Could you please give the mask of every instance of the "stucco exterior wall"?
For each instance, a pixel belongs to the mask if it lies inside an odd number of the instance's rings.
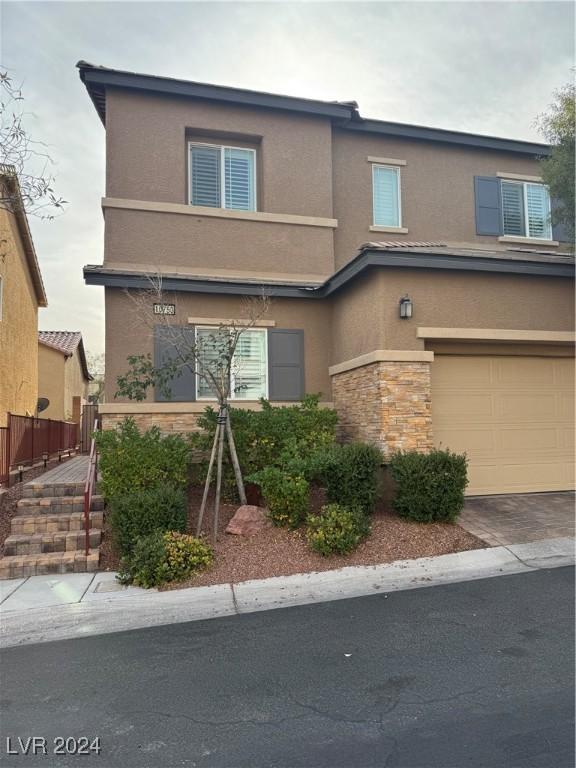
[[[387,268],[370,270],[368,274],[335,295],[332,301],[332,365],[378,349],[425,349],[425,342],[416,335],[418,326],[560,331],[574,331],[574,281],[561,278],[432,270]],[[413,303],[413,317],[407,321],[399,318],[399,299],[405,295],[409,295]]]
[[[64,383],[65,357],[62,352],[42,344],[38,344],[38,391],[39,397],[47,397],[50,402],[48,408],[39,414],[41,418],[48,418],[56,420],[64,420],[65,406],[65,388]]]
[[[321,393],[324,400],[330,400],[330,381],[328,370],[330,363],[330,307],[328,302],[307,301],[296,299],[279,299],[272,299],[270,310],[265,319],[275,322],[277,328],[294,329],[304,329],[305,361],[305,390],[310,393]],[[106,371],[105,402],[114,400],[117,376],[126,372],[128,367],[127,358],[130,354],[153,353],[153,319],[151,301],[149,320],[142,319],[130,298],[120,289],[106,288],[105,312],[106,316]],[[176,304],[175,324],[186,325],[189,317],[214,318],[246,318],[246,305],[241,297],[179,293],[169,295]],[[153,401],[153,392],[148,392],[148,401]]]
[[[335,232],[335,264],[337,269],[353,257],[362,243],[378,240],[437,241],[444,243],[471,243],[493,249],[504,248],[496,237],[475,235],[474,175],[495,176],[499,172],[539,176],[539,162],[534,158],[514,153],[463,147],[435,142],[418,141],[372,134],[365,134],[335,129],[333,136],[333,162],[334,214],[340,224]],[[372,219],[372,166],[367,157],[388,158],[405,161],[406,165],[400,166],[401,182],[401,225],[409,231],[404,233],[385,233],[371,231]]]
[[[37,401],[38,363],[37,341],[38,309],[37,299],[30,276],[21,240],[13,215],[0,208],[0,240],[5,240],[0,245],[0,275],[2,279],[2,312],[0,320],[0,426],[5,426],[7,412],[26,415],[35,413]]]
[[[74,412],[73,401],[75,397],[79,397],[81,404],[85,404],[87,397],[87,391],[88,383],[85,378],[81,363],[78,348],[71,357],[67,358],[64,367],[64,420],[76,420]]]

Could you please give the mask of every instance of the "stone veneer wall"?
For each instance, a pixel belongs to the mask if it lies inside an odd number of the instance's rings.
[[[360,440],[378,445],[386,458],[397,449],[423,451],[432,449],[431,396],[430,362],[375,362],[331,376],[334,407],[338,413],[340,437],[345,440]]]
[[[156,413],[144,412],[142,413],[105,413],[101,415],[103,429],[114,429],[128,416],[132,417],[140,431],[144,431],[153,426],[158,426],[162,434],[185,433],[191,432],[197,430],[197,420],[201,413],[188,413],[184,412],[176,413]]]

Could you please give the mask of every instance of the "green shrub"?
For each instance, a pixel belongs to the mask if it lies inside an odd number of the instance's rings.
[[[119,578],[124,583],[130,583],[147,588],[185,579],[211,565],[213,561],[213,550],[204,541],[183,533],[172,531],[164,532],[156,531],[138,539],[132,553],[123,560]]]
[[[465,455],[452,453],[448,450],[434,450],[428,453],[398,452],[392,456],[389,464],[390,472],[396,486],[393,502],[393,509],[402,517],[421,522],[451,522],[456,520],[464,505],[464,491],[468,482],[467,477],[467,459]]]
[[[187,439],[179,435],[162,436],[158,428],[154,426],[141,434],[132,418],[126,418],[116,430],[107,430],[96,433],[95,438],[99,457],[100,487],[106,499],[110,500],[116,496],[152,487],[165,480],[175,486],[185,487],[187,483],[190,459],[190,444]]]
[[[187,501],[185,491],[163,481],[153,488],[137,489],[132,492],[112,496],[109,502],[110,521],[114,542],[121,555],[129,554],[133,549],[138,538],[149,535],[156,531],[165,532],[170,530],[185,531],[187,519]]]
[[[299,405],[276,407],[264,399],[260,400],[262,409],[258,411],[230,408],[230,414],[239,461],[244,475],[250,475],[272,465],[302,475],[301,465],[295,466],[294,462],[334,444],[337,416],[334,410],[319,407],[319,395],[307,395]],[[216,426],[217,412],[209,406],[197,421],[202,431],[194,434],[191,439],[198,456],[202,456],[203,460],[195,466],[195,479],[204,477],[207,466],[206,458],[212,445]],[[224,470],[224,487],[228,495],[234,494],[235,482],[229,459],[225,455]]]
[[[305,519],[309,509],[309,485],[305,478],[297,475],[293,476],[275,467],[268,467],[247,478],[252,482],[258,483],[262,490],[262,494],[269,510],[269,517],[274,525],[295,528],[299,526]]]
[[[339,504],[350,507],[358,507],[366,514],[373,512],[378,494],[378,472],[382,462],[382,455],[377,447],[362,443],[351,443],[340,446],[335,446],[323,456],[317,456],[315,471],[320,482],[325,485],[328,502]]]
[[[320,516],[309,515],[307,519],[307,540],[312,548],[325,556],[332,554],[345,554],[353,551],[368,534],[370,530],[369,518],[358,508],[350,508],[337,504],[329,504],[323,507]]]

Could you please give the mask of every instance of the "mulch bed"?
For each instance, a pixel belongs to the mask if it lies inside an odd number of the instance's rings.
[[[62,462],[58,462],[58,459],[49,461],[45,470],[43,465],[23,471],[23,481],[14,484],[4,493],[0,495],[0,557],[4,552],[4,544],[6,539],[10,534],[11,524],[11,520],[16,514],[18,500],[22,497],[24,484],[38,477],[51,469],[55,468],[58,464],[67,461],[69,457],[63,457]]]
[[[308,548],[304,528],[293,531],[274,527],[249,538],[225,534],[224,530],[237,508],[237,504],[222,504],[220,511],[219,534],[215,550],[215,560],[212,568],[186,581],[164,587],[163,590],[228,583],[315,571],[323,571],[356,565],[374,565],[402,559],[411,559],[482,548],[487,545],[457,525],[438,523],[425,525],[403,520],[387,509],[383,502],[372,515],[372,533],[355,551],[346,556],[324,557]],[[109,530],[105,527],[100,569],[115,570],[119,561],[110,544]],[[190,489],[188,531],[194,534],[203,489],[194,487]],[[204,532],[210,542],[213,506],[210,498],[205,518]],[[312,494],[311,505],[313,510],[318,510],[324,501],[322,491],[315,489]]]

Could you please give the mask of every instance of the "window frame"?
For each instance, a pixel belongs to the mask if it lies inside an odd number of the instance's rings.
[[[504,227],[504,214],[503,203],[501,203],[502,232],[504,237],[513,237],[528,240],[542,240],[550,242],[554,240],[553,229],[551,217],[551,203],[550,190],[548,185],[542,182],[514,179],[500,178],[500,195],[502,201],[502,184],[508,184],[522,187],[522,198],[524,226],[524,234],[520,235],[516,234],[506,234]],[[547,220],[548,232],[548,236],[538,236],[530,234],[529,229],[529,218],[527,189],[528,185],[543,187],[547,190],[548,202],[548,216]]]
[[[241,211],[246,212],[258,212],[258,189],[257,166],[257,150],[253,148],[239,145],[233,146],[234,145],[218,144],[190,140],[187,142],[188,150],[188,181],[187,185],[188,191],[187,195],[188,199],[188,204],[195,207],[203,207],[194,205],[192,198],[192,147],[205,147],[220,150],[220,207],[214,206],[213,210]],[[252,209],[226,208],[225,153],[226,149],[233,149],[251,152],[253,157],[253,192],[254,206]]]
[[[386,227],[390,229],[401,229],[403,225],[402,222],[402,206],[401,183],[401,167],[398,165],[371,162],[372,170],[372,226],[377,227]],[[375,209],[375,168],[382,168],[395,171],[397,181],[397,196],[398,218],[398,223],[393,225],[378,223],[376,222]]]
[[[255,400],[236,397],[234,390],[234,370],[231,371],[230,393],[229,400],[237,402],[257,402],[262,396],[265,400],[269,398],[269,366],[268,343],[268,328],[252,327],[246,330],[261,332],[260,333],[264,334],[265,344],[265,385],[264,389],[265,393]],[[196,382],[195,390],[196,392],[196,400],[203,402],[214,402],[218,399],[213,396],[200,396],[198,387],[199,375],[195,372]],[[195,343],[197,341],[197,330],[217,330],[221,326],[215,325],[209,325],[203,324],[194,326]]]

